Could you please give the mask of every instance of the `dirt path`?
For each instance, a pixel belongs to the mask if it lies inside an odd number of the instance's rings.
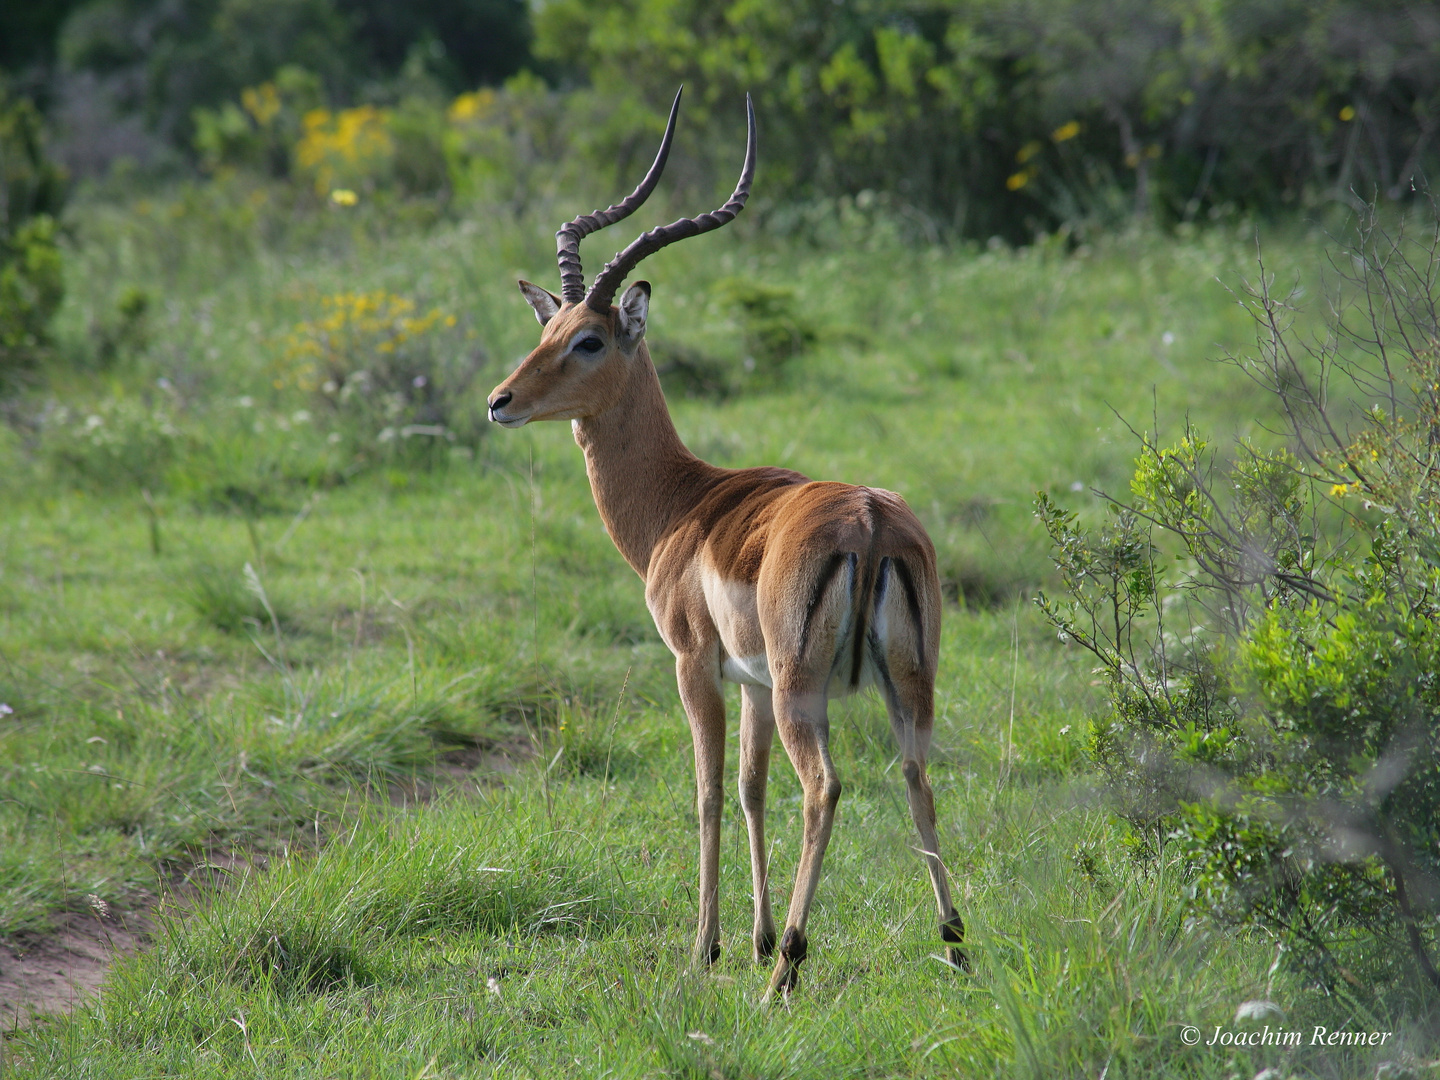
[[[225,887],[237,873],[265,868],[267,860],[262,856],[212,851],[202,864],[174,883],[174,891],[162,898],[151,898],[126,911],[72,912],[56,915],[54,931],[0,940],[0,1035],[26,1027],[38,1017],[67,1013],[99,993],[115,961],[148,947],[155,924],[154,914],[162,904],[171,915],[191,905],[202,892]],[[534,756],[528,745],[517,740],[503,745],[450,751],[441,755],[432,774],[411,784],[393,785],[380,796],[394,806],[410,806],[429,803],[442,791],[468,792],[479,786],[503,782],[516,768],[516,761]]]
[[[0,1032],[26,1027],[38,1015],[67,1012],[98,993],[115,959],[134,953],[145,944],[152,926],[148,908],[102,919],[98,914],[67,913],[57,918],[58,929],[47,934],[20,937],[7,943],[0,942]]]

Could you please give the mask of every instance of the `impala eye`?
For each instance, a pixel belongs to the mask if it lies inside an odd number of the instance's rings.
[[[588,354],[594,355],[604,348],[604,344],[602,340],[597,337],[592,336],[583,339],[574,346],[575,349]]]

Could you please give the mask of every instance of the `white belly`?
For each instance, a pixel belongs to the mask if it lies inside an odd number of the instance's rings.
[[[755,686],[760,686],[774,689],[769,669],[767,656],[762,653],[754,656],[744,657],[726,656],[722,663],[721,675],[726,681]]]

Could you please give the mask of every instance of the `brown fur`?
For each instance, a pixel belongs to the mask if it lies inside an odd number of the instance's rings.
[[[599,512],[618,550],[645,581],[645,597],[661,636],[676,657],[677,679],[693,737],[701,834],[699,927],[693,957],[706,964],[719,955],[718,863],[725,727],[722,677],[742,682],[740,793],[749,833],[755,904],[753,942],[756,958],[769,958],[777,938],[770,910],[763,816],[769,751],[776,728],[804,788],[804,842],[782,943],[766,996],[793,988],[806,949],[806,925],[841,788],[829,754],[826,698],[875,682],[885,699],[902,757],[912,815],[920,832],[950,959],[960,965],[958,918],[938,851],[934,809],[924,765],[931,734],[941,601],[933,545],[900,496],[876,489],[818,481],[782,468],[720,469],[691,455],[675,432],[643,335],[644,302],[632,290],[621,303],[639,302],[640,330],[628,336],[619,308],[602,315],[581,304],[551,306],[532,285],[525,292],[545,324],[539,345],[492,396],[492,418],[511,425],[531,420],[572,419]],[[580,334],[594,334],[605,346],[591,357],[569,351]]]

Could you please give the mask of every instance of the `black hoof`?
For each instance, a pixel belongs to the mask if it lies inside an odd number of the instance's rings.
[[[804,935],[792,926],[786,930],[780,944],[780,952],[786,964],[786,970],[777,988],[783,994],[788,995],[798,984],[799,966],[808,953],[808,943]]]
[[[794,990],[798,983],[799,965],[805,959],[808,949],[805,937],[794,926],[786,929],[779,945],[780,957],[766,995],[767,999],[776,992],[787,997]]]
[[[789,927],[785,932],[780,945],[781,955],[793,966],[798,966],[805,958],[808,952],[808,944],[804,935],[796,927]]]
[[[773,957],[776,947],[776,937],[774,932],[770,931],[759,935],[754,938],[754,959],[758,962],[767,961]]]
[[[973,970],[967,955],[958,947],[964,940],[964,926],[959,914],[953,914],[941,924],[942,941],[946,944],[945,956],[948,963],[953,967],[968,974]]]

